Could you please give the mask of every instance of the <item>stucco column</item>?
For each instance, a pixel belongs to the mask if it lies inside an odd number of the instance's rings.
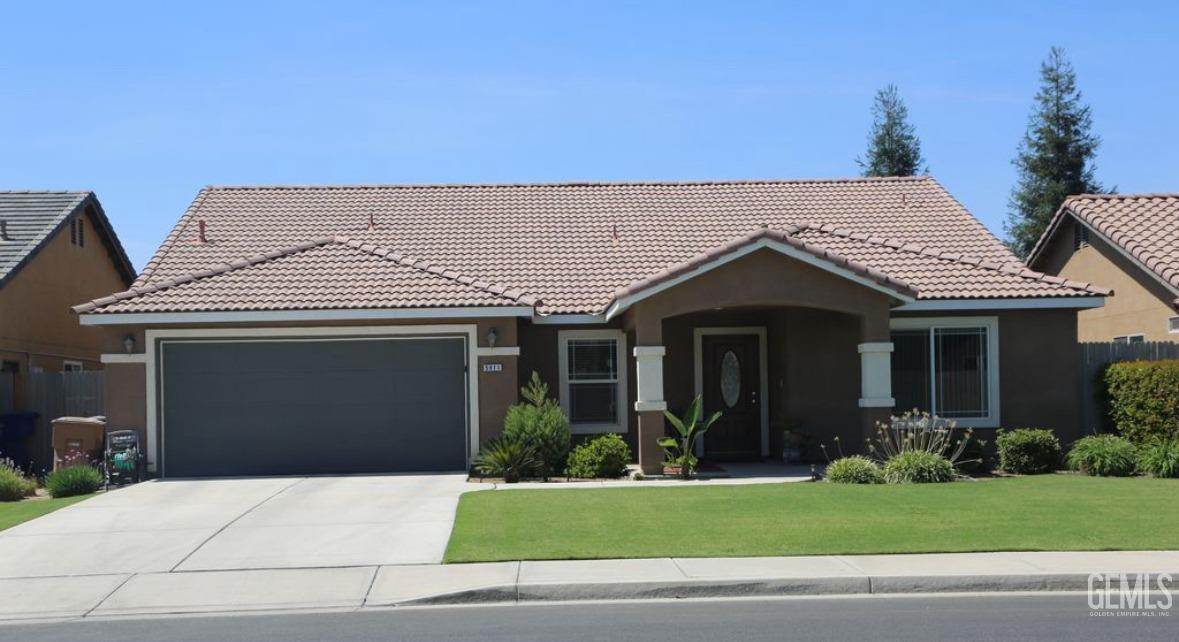
[[[892,408],[895,404],[895,400],[892,396],[891,385],[891,354],[894,348],[892,342],[865,342],[858,345],[861,362],[861,394],[858,405],[862,408]]]
[[[643,314],[642,305],[632,309],[629,321],[635,332],[636,390],[635,408],[638,422],[638,463],[644,473],[653,474],[662,471],[663,451],[657,442],[665,433],[663,412],[666,408],[663,393],[662,360],[666,350],[662,345],[662,319],[649,314]]]
[[[665,346],[636,346],[633,350],[637,373],[635,410],[639,412],[654,411],[662,412],[668,408],[664,399],[663,380],[663,358],[666,353]]]
[[[858,404],[861,409],[862,433],[864,439],[873,439],[876,434],[876,423],[887,421],[895,404],[891,388],[891,358],[894,347],[891,341],[889,325],[889,312],[886,307],[878,314],[866,315],[861,322],[861,342],[857,347],[861,363],[861,392]]]

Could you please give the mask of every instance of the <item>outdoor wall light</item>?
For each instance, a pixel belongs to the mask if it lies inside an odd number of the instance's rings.
[[[132,354],[135,346],[135,339],[133,335],[129,334],[123,338],[123,346],[127,354]]]
[[[495,347],[498,338],[498,334],[496,328],[492,327],[488,332],[486,336],[486,340],[489,347]]]

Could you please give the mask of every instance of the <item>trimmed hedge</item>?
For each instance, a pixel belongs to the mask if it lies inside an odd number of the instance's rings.
[[[631,458],[631,452],[625,441],[617,434],[612,433],[597,437],[576,447],[569,455],[566,473],[571,478],[617,478],[625,475],[627,465]]]
[[[996,439],[1002,469],[1012,474],[1040,474],[1053,472],[1060,460],[1061,448],[1058,439],[1051,430],[1043,429],[1022,428],[1013,431],[999,430]]]
[[[1105,370],[1102,377],[1109,418],[1116,431],[1133,442],[1141,444],[1175,435],[1179,427],[1179,360],[1133,361],[1112,363]]]

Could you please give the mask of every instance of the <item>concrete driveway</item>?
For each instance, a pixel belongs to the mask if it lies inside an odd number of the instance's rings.
[[[112,491],[0,533],[0,578],[38,577],[188,571],[371,566],[441,562],[452,527],[459,494],[481,486],[467,484],[463,474],[403,475],[209,479],[155,481]]]

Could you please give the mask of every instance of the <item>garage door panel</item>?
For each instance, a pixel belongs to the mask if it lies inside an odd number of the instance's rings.
[[[162,347],[163,466],[167,476],[379,472],[453,470],[465,467],[467,410],[466,401],[465,342],[460,338],[243,342],[168,342]]]

